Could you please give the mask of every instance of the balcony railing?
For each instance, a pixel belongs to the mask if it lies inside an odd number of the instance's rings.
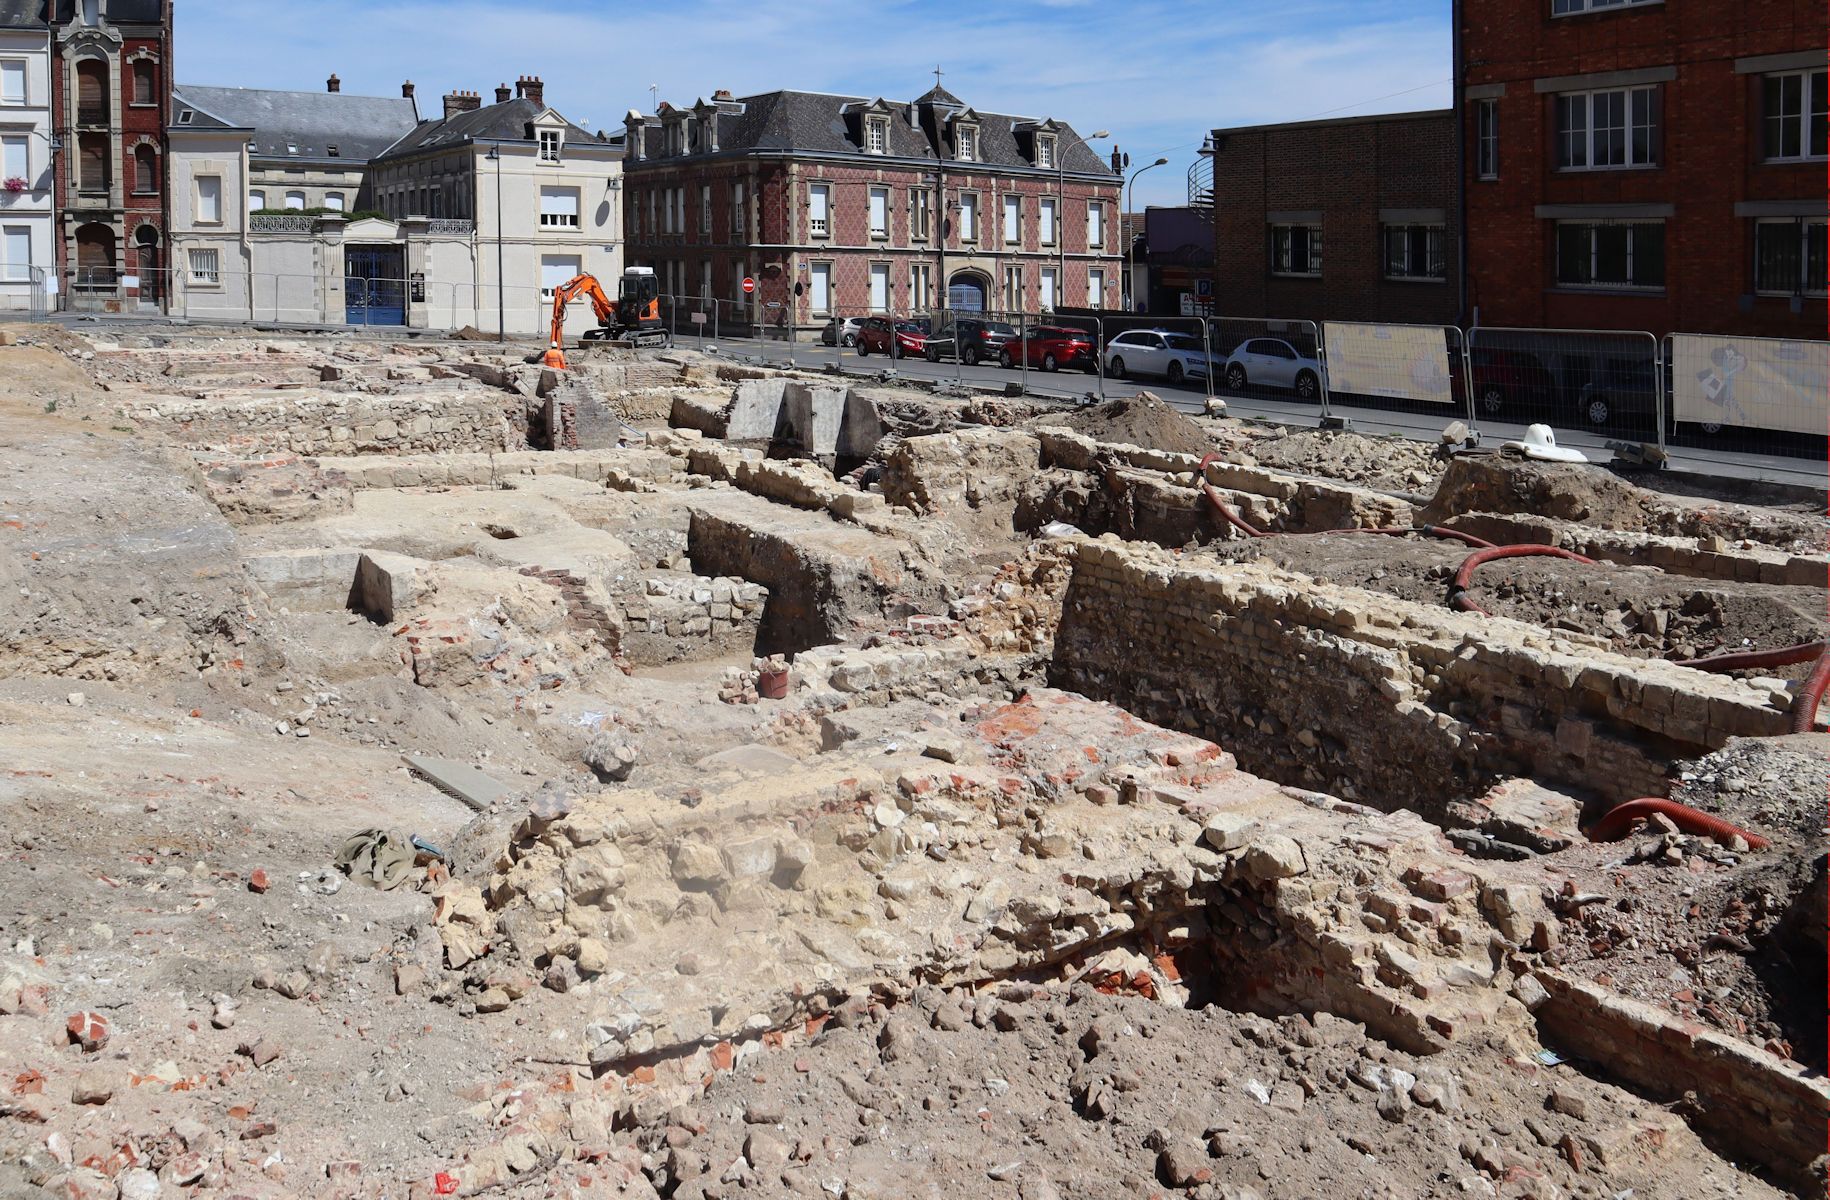
[[[433,218],[428,222],[427,232],[434,235],[465,236],[471,235],[474,229],[474,222],[467,219],[445,218]]]
[[[249,218],[250,231],[256,233],[309,233],[313,231],[318,218],[305,214],[256,214]]]
[[[77,124],[82,125],[108,125],[110,121],[110,113],[106,107],[79,106],[77,113]]]

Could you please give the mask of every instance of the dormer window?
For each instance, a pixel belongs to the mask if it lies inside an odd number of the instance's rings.
[[[543,129],[538,132],[538,162],[556,164],[560,163],[563,140],[562,131],[555,129]]]
[[[977,127],[962,124],[956,130],[956,157],[961,161],[977,161]]]
[[[887,155],[889,123],[885,118],[871,118],[866,123],[866,148],[868,153],[875,155]]]
[[[330,158],[336,158],[340,157],[340,145],[333,143],[327,145],[326,150],[326,156]]]
[[[1036,162],[1039,167],[1050,169],[1055,168],[1056,164],[1057,142],[1054,136],[1038,135],[1036,141]]]

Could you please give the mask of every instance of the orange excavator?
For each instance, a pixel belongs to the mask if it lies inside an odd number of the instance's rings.
[[[671,334],[661,320],[657,279],[652,268],[632,267],[625,270],[620,282],[618,298],[612,302],[594,275],[580,274],[558,286],[554,293],[550,345],[543,359],[545,366],[566,370],[569,365],[563,350],[565,317],[568,305],[581,294],[590,301],[599,326],[583,335],[583,341],[624,340],[637,347],[665,347],[671,345]]]

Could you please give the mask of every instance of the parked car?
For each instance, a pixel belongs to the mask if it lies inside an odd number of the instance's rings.
[[[929,331],[927,321],[881,317],[868,317],[861,320],[855,343],[857,352],[862,357],[874,353],[883,353],[892,358],[923,354]]]
[[[1226,360],[1224,368],[1225,384],[1229,390],[1240,391],[1251,385],[1292,390],[1303,400],[1319,400],[1322,371],[1317,359],[1300,353],[1290,342],[1273,338],[1252,338],[1240,344]]]
[[[1524,351],[1475,345],[1470,351],[1474,380],[1474,400],[1480,413],[1493,418],[1509,410],[1527,409],[1526,415],[1549,416],[1559,405],[1559,389],[1552,373],[1536,355]],[[1452,353],[1449,358],[1452,392],[1457,402],[1464,402],[1467,396],[1460,357]]]
[[[976,317],[958,317],[944,323],[941,329],[928,339],[924,348],[926,356],[932,363],[954,358],[956,353],[966,365],[977,365],[980,361],[996,359],[1003,345],[1018,335],[1017,329],[1006,322]]]
[[[1161,375],[1172,385],[1179,385],[1188,377],[1206,379],[1212,367],[1201,338],[1160,330],[1132,330],[1117,335],[1108,342],[1105,350],[1106,374],[1116,379],[1122,379],[1133,373]]]
[[[825,346],[839,346],[847,348],[855,346],[858,331],[863,319],[859,317],[835,317],[821,330],[820,339]]]
[[[1617,428],[1649,429],[1656,420],[1658,388],[1655,363],[1646,358],[1609,357],[1602,360],[1593,376],[1582,384],[1575,398],[1577,416],[1589,425],[1599,428]]]
[[[1043,326],[1028,330],[1023,336],[1006,341],[999,350],[998,359],[1001,366],[1011,368],[1026,360],[1029,366],[1052,372],[1065,367],[1097,373],[1097,361],[1091,336],[1087,331],[1072,328]]]

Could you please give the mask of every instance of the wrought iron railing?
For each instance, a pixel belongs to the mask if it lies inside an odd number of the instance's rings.
[[[474,222],[467,219],[443,218],[433,218],[428,223],[427,230],[429,234],[463,236],[469,236],[474,231]]]
[[[317,218],[310,215],[274,214],[254,214],[249,219],[250,231],[256,233],[309,233],[313,231]]]

